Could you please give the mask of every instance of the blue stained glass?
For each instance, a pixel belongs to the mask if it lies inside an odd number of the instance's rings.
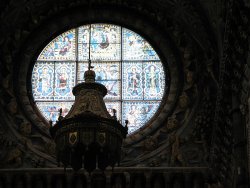
[[[82,26],[78,28],[78,43],[89,43],[89,36],[90,32],[89,34],[90,26],[88,25],[86,26]]]
[[[101,24],[94,24],[92,25],[91,26],[91,59],[94,60],[120,60],[121,56],[120,49],[120,27],[114,26],[115,25]]]
[[[153,117],[159,106],[160,102],[156,101],[157,102],[148,101],[145,101],[141,102],[123,102],[122,110],[123,112],[122,117],[123,121],[127,119],[129,121],[128,126],[128,132],[131,133],[138,129]]]
[[[164,91],[164,86],[165,84],[163,67],[162,67],[161,63],[157,63],[156,62],[152,63],[147,63],[143,64],[144,68],[143,70],[144,74],[144,95],[144,99],[148,100],[149,99],[156,99],[160,100],[162,98]]]
[[[85,26],[79,27],[78,32],[78,59],[81,61],[90,59],[89,58],[89,34],[90,26],[88,25],[89,26]]]
[[[38,62],[40,63],[36,63],[33,70],[32,79],[32,85],[33,95],[35,100],[53,100],[53,89],[54,71],[54,67],[53,63],[43,62]]]
[[[123,48],[124,60],[159,60],[159,57],[148,42],[140,36],[132,31],[127,29],[123,29]]]
[[[91,59],[94,60],[103,60],[105,61],[110,60],[115,61],[120,60],[120,44],[108,44],[105,46],[103,45],[102,47],[100,44],[94,43],[95,44],[91,44]]]
[[[65,62],[61,63],[57,62],[55,65],[55,97],[53,97],[57,100],[73,100],[74,98],[73,93],[72,95],[72,90],[75,85],[75,63],[71,62]]]
[[[47,120],[52,120],[53,124],[54,123],[58,120],[59,113],[59,109],[62,108],[62,116],[65,117],[67,115],[73,104],[73,102],[37,102],[36,104],[38,108],[43,114]]]
[[[94,68],[92,69],[95,71],[96,77],[95,76],[96,81],[102,81],[106,80],[107,81],[116,80],[120,80],[120,63],[118,62],[105,62],[97,63],[93,61],[92,65],[93,65]],[[88,68],[88,62],[82,62],[78,63],[78,76],[77,78],[79,83],[80,80],[80,82],[84,80],[84,73]]]
[[[111,116],[113,116],[113,109],[117,110],[116,111],[116,115],[118,120],[121,120],[121,103],[116,101],[117,102],[114,102],[106,101],[105,104],[108,111]]]
[[[80,61],[87,61],[89,58],[89,44],[87,43],[79,43],[78,46],[78,57]]]
[[[77,83],[80,83],[84,81],[84,72],[88,70],[88,62],[78,62],[78,66],[77,64],[78,68],[77,75]]]
[[[120,79],[120,64],[118,63],[102,62],[100,63],[92,63],[94,67],[94,70],[96,74],[96,80],[116,80]]]
[[[75,60],[75,29],[68,31],[60,35],[47,45],[40,55],[39,54],[38,60]]]
[[[74,97],[72,94],[72,89],[76,83],[80,83],[84,81],[84,73],[88,68],[88,59],[90,58],[96,74],[96,81],[104,85],[107,89],[107,94],[104,99],[107,109],[112,116],[113,114],[112,108],[117,110],[117,118],[124,124],[125,119],[129,119],[129,135],[137,130],[145,124],[152,118],[159,106],[164,93],[165,83],[165,76],[162,64],[157,54],[148,42],[142,37],[130,30],[119,26],[108,24],[92,24],[79,27],[68,31],[60,35],[50,42],[44,49],[39,56],[33,70],[32,79],[32,89],[34,98],[37,105],[42,114],[49,120],[51,119],[55,123],[58,117],[58,111],[61,106],[64,109],[62,114],[66,115],[74,101]]]
[[[104,47],[110,44],[118,43],[119,45],[121,38],[120,40],[121,34],[121,28],[118,26],[107,24],[92,24],[91,27],[91,43],[100,44],[101,47]]]
[[[124,90],[123,94],[123,98],[126,99],[143,99],[143,85],[142,78],[143,80],[142,71],[142,64],[140,63],[124,63],[123,68],[123,90]]]
[[[104,99],[120,99],[120,81],[117,80],[113,81],[96,81],[104,85],[107,89],[107,94]]]

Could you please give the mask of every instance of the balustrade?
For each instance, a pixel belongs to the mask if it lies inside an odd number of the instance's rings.
[[[56,168],[12,169],[0,169],[0,188],[66,188],[178,188],[202,188],[207,187],[209,178],[209,169],[205,167],[156,167],[152,168],[146,167],[116,167],[114,170],[108,169],[104,172],[97,170],[90,174],[83,170],[76,172],[71,169]]]

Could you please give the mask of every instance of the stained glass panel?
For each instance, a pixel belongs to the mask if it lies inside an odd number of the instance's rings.
[[[100,81],[107,80],[107,81],[114,80],[119,80],[120,78],[120,63],[118,62],[97,62],[99,63],[93,62],[92,64],[94,68],[92,69],[95,71],[96,77],[96,81]],[[80,81],[83,81],[84,79],[84,73],[88,68],[88,62],[79,62],[78,65],[78,78],[76,78]]]
[[[65,117],[67,115],[73,104],[73,102],[37,102],[36,104],[38,108],[49,122],[51,119],[54,124],[58,119],[59,113],[59,109],[62,108],[62,116]]]
[[[106,43],[108,44],[104,45],[97,43],[93,43],[95,44],[91,44],[91,55],[90,55],[92,60],[111,60],[116,61],[120,59],[120,44],[112,44]]]
[[[78,53],[78,57],[80,61],[87,61],[89,58],[89,43],[79,43],[78,46],[78,51],[79,49]]]
[[[40,63],[36,63],[33,69],[32,80],[32,86],[33,96],[35,100],[52,100],[54,99],[53,94],[54,67],[54,64],[49,62],[38,62]]]
[[[140,128],[142,126],[149,120],[150,120],[157,110],[159,106],[160,102],[158,100],[157,102],[153,101],[145,101],[141,102],[123,102],[122,111],[122,119],[123,121],[127,119],[129,121],[128,126],[128,130],[129,134]]]
[[[129,134],[138,129],[151,119],[151,118],[157,110],[163,96],[165,84],[165,76],[162,64],[157,54],[146,40],[137,34],[130,30],[119,26],[108,24],[92,24],[79,27],[66,32],[51,41],[44,49],[41,53],[33,69],[32,80],[32,88],[34,99],[40,111],[49,120],[50,118],[54,122],[57,120],[59,107],[63,107],[63,114],[66,115],[74,101],[74,97],[72,94],[72,89],[76,83],[84,82],[84,73],[88,68],[88,59],[90,58],[96,74],[96,81],[106,86],[108,92],[104,99],[107,109],[112,116],[113,114],[112,109],[117,109],[117,118],[124,124],[125,119],[129,119]]]
[[[113,109],[117,110],[116,111],[116,115],[118,120],[121,120],[121,103],[119,102],[105,102],[106,107],[110,115],[113,116]]]
[[[164,72],[161,63],[152,62],[148,62],[143,64],[144,82],[144,98],[145,100],[154,99],[161,100],[162,96],[163,97],[165,81],[164,76]]]
[[[84,72],[88,70],[88,62],[78,62],[77,69],[77,83],[80,83],[84,81]]]
[[[78,58],[80,61],[84,61],[85,59],[85,61],[89,59],[89,34],[90,26],[88,25],[86,26],[79,27],[78,32]]]
[[[38,60],[53,60],[51,61],[60,60],[75,60],[75,29],[70,30],[60,35],[47,45],[41,53],[38,58]]]
[[[120,81],[116,80],[114,81],[96,81],[99,83],[103,84],[107,89],[107,95],[103,98],[106,99],[120,99],[121,96],[120,91]]]
[[[96,74],[96,80],[116,80],[120,79],[120,63],[118,62],[113,63],[109,62],[102,62],[98,63],[92,63],[94,67],[94,70]]]
[[[121,37],[120,31],[120,27],[112,25],[104,24],[94,24],[92,25],[91,26],[91,59],[94,60],[120,60],[120,35]]]
[[[58,62],[56,63],[55,64],[55,86],[54,99],[57,100],[73,100],[74,98],[73,93],[72,95],[72,90],[75,85],[75,63],[71,62]]]
[[[143,99],[143,83],[142,78],[143,80],[142,69],[142,63],[131,63],[125,62],[123,65],[123,79],[122,77],[123,85],[123,98],[126,99]]]
[[[89,43],[89,35],[90,25],[85,25],[87,26],[82,26],[78,28],[78,43]]]
[[[132,31],[127,29],[123,29],[123,34],[122,32],[123,38],[123,45],[122,50],[123,48],[123,54],[124,60],[159,60],[159,57],[148,42],[140,36]]]
[[[91,43],[96,43],[103,44],[107,42],[110,43],[120,43],[121,39],[121,29],[119,26],[107,24],[92,24],[91,27]]]

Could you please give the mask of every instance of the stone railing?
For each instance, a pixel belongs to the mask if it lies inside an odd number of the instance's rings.
[[[199,188],[208,187],[208,183],[210,180],[210,170],[205,167],[151,167],[116,167],[114,170],[108,169],[104,172],[96,170],[90,174],[83,170],[75,172],[71,169],[55,168],[43,168],[9,169],[0,169],[0,187],[7,188],[76,188],[124,188],[176,188],[174,187],[183,188]]]

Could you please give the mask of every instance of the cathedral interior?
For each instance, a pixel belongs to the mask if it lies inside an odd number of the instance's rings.
[[[0,162],[0,187],[7,188],[69,188],[73,187],[114,188],[203,188],[228,188],[249,187],[250,149],[250,99],[248,95],[250,90],[250,0],[69,0],[1,0],[0,5]],[[114,84],[107,95],[116,97],[119,88],[113,92],[115,82],[125,86],[120,87],[123,93],[116,104],[121,106],[118,116],[123,121],[128,118],[129,133],[123,141],[120,164],[111,169],[110,167],[103,171],[96,169],[90,174],[83,169],[76,172],[69,167],[58,166],[56,158],[56,145],[49,132],[49,128],[52,124],[46,114],[52,115],[51,111],[41,110],[39,104],[47,104],[51,100],[54,106],[57,100],[65,104],[71,104],[64,97],[67,91],[71,97],[71,89],[78,81],[74,74],[72,79],[65,76],[68,72],[71,60],[62,58],[70,49],[80,49],[81,43],[80,30],[86,26],[106,28],[112,27],[102,36],[115,36],[115,28],[121,33],[117,47],[112,47],[121,57],[113,62],[118,62],[120,77],[112,80]],[[49,70],[52,76],[60,74],[58,83],[54,80],[54,91],[63,98],[56,98],[56,93],[49,99],[48,83],[43,91],[44,98],[39,98],[40,88],[50,79]],[[51,41],[55,41],[72,29],[76,33],[64,38],[63,42],[55,42],[51,54],[44,55]],[[110,42],[114,37],[91,47],[101,50],[117,45]],[[144,105],[139,114],[140,118],[127,114],[129,104],[132,109]],[[56,44],[67,43],[70,39],[78,42],[58,52]],[[84,62],[84,52],[75,50],[76,58],[73,63]],[[132,46],[136,43],[147,48],[141,51],[131,47],[125,48],[126,44]],[[144,82],[136,80],[138,76],[134,76],[139,64],[140,75],[144,76]],[[51,68],[44,70],[46,74],[43,78],[39,66],[45,65]],[[98,72],[98,65],[105,66],[101,61],[94,65],[94,71]],[[140,52],[144,54],[142,59],[136,60],[136,54]],[[52,52],[60,60],[50,59]],[[66,66],[60,70],[56,66],[61,63]],[[90,42],[86,42],[86,49],[90,52]],[[100,52],[99,56],[110,57],[106,53]],[[93,51],[92,60],[99,55]],[[103,58],[107,65],[112,60]],[[132,80],[130,86],[127,79],[126,75]],[[146,92],[146,86],[153,90]],[[80,72],[77,67],[71,70]],[[70,79],[72,86],[67,86]]]

